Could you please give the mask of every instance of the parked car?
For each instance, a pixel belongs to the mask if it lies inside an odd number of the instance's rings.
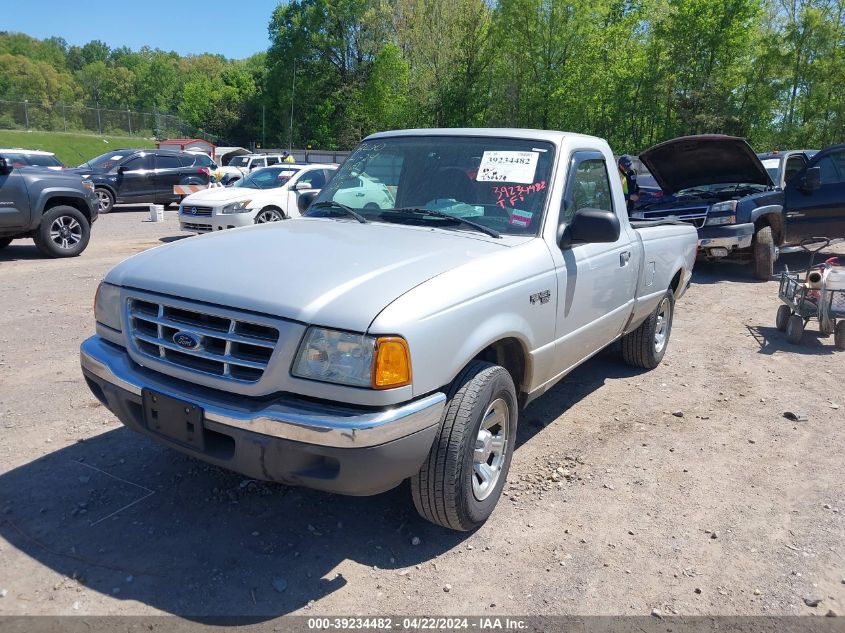
[[[12,149],[0,149],[0,155],[4,156],[8,166],[15,167],[33,166],[38,167],[43,167],[55,170],[60,170],[65,168],[64,164],[58,159],[54,153],[40,150],[31,150],[19,148]]]
[[[95,300],[96,334],[81,345],[82,373],[95,396],[130,428],[185,453],[251,477],[348,494],[367,495],[382,492],[410,478],[413,501],[423,518],[455,530],[473,530],[490,516],[504,486],[516,442],[519,410],[609,343],[621,339],[623,358],[634,367],[655,368],[667,351],[676,302],[688,286],[698,241],[694,227],[682,224],[631,226],[610,147],[599,138],[550,131],[486,129],[390,131],[366,138],[314,200],[306,218],[175,242],[138,254],[110,270]],[[344,183],[363,174],[393,188],[396,207],[377,209],[337,202]]]
[[[797,245],[801,240],[812,237],[845,238],[845,143],[829,147],[815,154],[785,185],[783,190],[786,213],[785,226],[778,236],[780,238],[777,242],[781,247]]]
[[[145,203],[168,204],[177,203],[184,197],[174,192],[174,185],[209,185],[210,167],[203,165],[203,154],[174,150],[161,150],[118,149],[103,154],[85,163],[78,168],[69,170],[93,181],[98,201],[99,214],[109,213],[116,203]]]
[[[281,154],[245,154],[232,157],[227,165],[220,167],[220,169],[224,175],[224,184],[232,184],[257,169],[269,166],[277,165],[285,162],[285,156]]]
[[[18,166],[14,157],[10,160],[4,150],[0,150],[0,249],[6,248],[14,239],[32,238],[40,252],[49,257],[68,257],[78,255],[85,250],[89,241],[91,225],[97,218],[97,206],[93,183],[89,180],[83,180],[79,175],[28,166]]]
[[[648,220],[672,218],[692,224],[698,229],[700,257],[710,259],[732,260],[751,264],[756,278],[763,280],[771,279],[777,255],[776,246],[784,230],[783,193],[776,189],[763,164],[744,139],[721,135],[702,135],[678,138],[656,145],[639,156],[660,187],[664,195],[657,199],[646,199],[635,206],[631,217]]]
[[[809,161],[819,150],[792,150],[780,151],[776,150],[771,152],[757,154],[775,186],[782,189]]]
[[[337,167],[330,165],[289,166],[285,165],[258,169],[237,182],[231,187],[210,188],[187,196],[181,203],[179,213],[181,230],[193,232],[207,232],[281,220],[300,215],[297,204],[298,197],[304,193],[319,191]]]

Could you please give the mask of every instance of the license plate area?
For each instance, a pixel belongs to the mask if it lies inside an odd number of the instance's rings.
[[[150,431],[198,451],[204,451],[203,414],[203,409],[189,402],[184,401],[147,389],[142,389],[142,395],[145,425]]]

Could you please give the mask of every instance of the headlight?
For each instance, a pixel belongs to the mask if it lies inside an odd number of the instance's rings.
[[[250,211],[247,207],[251,201],[249,200],[244,200],[238,202],[232,203],[224,206],[221,212],[224,214],[229,214],[244,213]]]
[[[297,377],[352,386],[382,389],[404,386],[411,382],[411,365],[407,342],[400,337],[377,337],[312,327],[307,332],[301,344],[292,368],[292,374]]]
[[[84,188],[85,188],[91,191],[94,191],[95,187],[93,182],[89,180],[83,180],[82,183]]]
[[[98,287],[95,297],[95,303],[94,308],[96,321],[114,330],[121,331],[120,310],[120,287],[103,282]]]
[[[729,200],[714,204],[709,209],[705,225],[710,226],[717,225],[732,224],[736,224],[736,217],[735,213],[736,205],[736,200]]]

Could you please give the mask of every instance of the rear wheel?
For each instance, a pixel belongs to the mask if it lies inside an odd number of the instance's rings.
[[[12,242],[12,238],[0,238],[0,249],[2,249],[6,247]]]
[[[498,501],[508,473],[516,437],[518,410],[515,390],[511,375],[502,367],[481,361],[473,361],[457,377],[452,386],[443,421],[426,460],[420,470],[410,481],[414,504],[420,515],[431,522],[454,530],[467,531],[478,527],[490,516]]]
[[[622,351],[624,361],[631,366],[652,369],[658,366],[666,352],[670,336],[674,311],[674,295],[671,289],[666,291],[655,309],[643,323],[635,330],[622,337]]]
[[[774,264],[776,257],[776,252],[772,230],[770,226],[764,226],[757,231],[753,239],[753,243],[752,247],[753,253],[754,275],[759,280],[767,281],[771,279],[774,273]]]
[[[791,309],[786,305],[780,305],[777,311],[776,320],[776,326],[779,331],[784,332],[786,331],[789,319],[792,314]]]
[[[113,209],[114,203],[114,197],[108,189],[102,188],[96,188],[95,193],[97,198],[98,210],[98,214],[107,214]]]
[[[261,210],[257,215],[255,219],[255,224],[282,221],[285,217],[280,209],[273,207],[268,207]]]
[[[35,232],[34,239],[37,248],[45,255],[52,257],[70,257],[78,255],[85,249],[90,238],[90,225],[87,219],[80,211],[73,207],[62,205],[49,209],[42,217],[41,223]]]
[[[840,350],[845,350],[845,320],[841,320],[836,323],[834,331],[834,343],[836,348]]]
[[[798,315],[793,315],[789,317],[786,329],[787,340],[793,344],[799,344],[802,338],[804,331],[804,321],[802,317]]]

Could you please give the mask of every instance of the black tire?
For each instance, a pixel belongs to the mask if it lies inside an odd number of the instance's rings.
[[[458,531],[472,530],[485,522],[495,508],[506,480],[512,457],[517,427],[518,409],[516,393],[511,376],[503,367],[477,360],[470,363],[453,382],[442,422],[427,459],[417,474],[411,478],[411,489],[414,505],[422,517],[435,524]],[[490,450],[496,437],[503,448],[496,454],[490,453],[489,458],[476,450],[484,420],[500,422],[487,428],[497,430],[497,436],[488,431],[491,440],[485,443],[485,450]],[[485,463],[489,464],[487,470],[496,475],[485,488],[478,469]]]
[[[285,214],[278,207],[263,207],[255,216],[255,223],[257,224],[281,221],[286,218]]]
[[[13,238],[0,238],[0,250],[4,249],[6,247],[12,242]]]
[[[656,308],[637,329],[623,336],[621,340],[623,360],[629,365],[646,369],[653,369],[659,365],[665,354],[670,338],[674,313],[674,294],[670,288],[661,299]]]
[[[774,272],[774,263],[776,259],[776,250],[772,230],[770,226],[764,226],[757,231],[753,239],[752,249],[753,253],[754,277],[759,280],[767,281],[772,279]]]
[[[788,321],[786,331],[787,340],[792,344],[796,344],[800,343],[804,332],[804,321],[802,317],[798,315],[791,315]]]
[[[845,320],[839,320],[836,324],[834,331],[834,344],[837,349],[841,350],[845,350]]]
[[[112,211],[115,202],[113,194],[106,188],[99,187],[94,190],[97,197],[98,205],[98,214],[107,214]]]
[[[789,319],[792,314],[791,309],[786,305],[779,305],[776,316],[776,327],[779,331],[784,332],[786,331]]]
[[[35,244],[41,253],[47,256],[56,258],[77,256],[86,249],[90,236],[90,225],[86,217],[76,208],[64,205],[58,205],[46,211],[42,217],[41,222],[34,235]]]

